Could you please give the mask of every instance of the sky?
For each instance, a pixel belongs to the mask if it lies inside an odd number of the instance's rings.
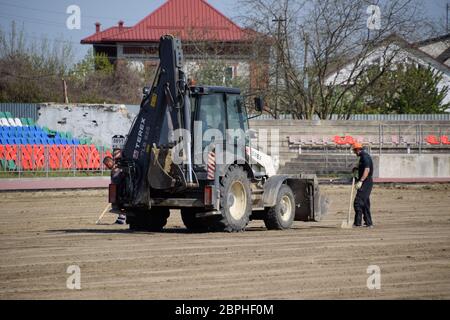
[[[95,22],[100,22],[103,29],[117,24],[118,20],[123,20],[126,26],[132,26],[165,2],[166,0],[42,0],[0,0],[0,25],[2,29],[8,31],[13,20],[19,27],[23,26],[27,37],[31,40],[39,40],[43,38],[60,41],[67,41],[72,44],[75,54],[75,60],[81,59],[86,53],[90,46],[78,44],[81,39],[95,32]],[[445,21],[445,15],[446,5],[449,0],[424,0],[425,14],[441,22]],[[206,0],[213,6],[231,19],[236,19],[239,15],[239,0]],[[81,12],[80,29],[67,29],[66,22],[69,16],[67,9],[71,4],[79,7]]]

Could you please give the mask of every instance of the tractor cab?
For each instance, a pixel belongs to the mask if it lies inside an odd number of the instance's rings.
[[[215,87],[191,87],[192,126],[193,132],[194,149],[199,151],[201,142],[201,150],[205,150],[212,142],[217,143],[231,142],[233,138],[236,140],[245,139],[244,135],[248,129],[248,124],[247,113],[243,99],[240,95],[240,90],[235,88]],[[240,144],[248,144],[240,140]]]
[[[190,87],[191,107],[192,113],[192,133],[194,164],[199,164],[199,159],[210,151],[215,152],[215,159],[217,163],[226,165],[238,162],[244,163],[250,163],[249,150],[253,150],[251,144],[251,132],[249,131],[247,107],[245,102],[245,98],[240,94],[240,90],[235,88],[203,86],[198,86],[194,87]],[[261,112],[262,108],[262,101],[259,97],[254,100],[256,112]],[[204,160],[201,166],[196,166],[197,171],[203,169],[207,163]]]

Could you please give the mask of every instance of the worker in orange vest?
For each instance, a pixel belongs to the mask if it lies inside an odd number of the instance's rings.
[[[373,186],[373,182],[372,178],[373,172],[373,162],[371,157],[363,148],[362,143],[355,142],[352,146],[353,151],[359,158],[359,162],[358,167],[354,168],[354,173],[357,174],[357,181],[356,185],[357,193],[354,202],[355,218],[353,227],[362,227],[362,216],[364,219],[365,224],[364,227],[373,228],[373,224],[370,209],[370,196]]]

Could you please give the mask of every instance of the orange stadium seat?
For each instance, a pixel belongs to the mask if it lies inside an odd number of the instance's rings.
[[[45,166],[45,149],[44,145],[33,145],[33,149],[32,156],[34,167],[36,169],[43,169]]]
[[[441,136],[441,143],[446,145],[450,145],[449,137],[447,136]]]
[[[5,154],[6,160],[11,160],[16,161],[17,157],[17,145],[5,145]]]
[[[63,145],[65,146],[60,146],[62,168],[67,169],[72,169],[73,167],[73,153],[72,146],[68,145]]]
[[[428,144],[433,145],[439,145],[440,143],[439,138],[434,135],[428,135],[425,140]]]
[[[334,138],[333,140],[336,144],[341,145],[350,145],[354,143],[355,141],[355,139],[351,136],[344,136],[342,137],[338,136],[334,136]]]
[[[31,150],[31,146],[29,145],[20,145],[19,149],[20,155],[20,159],[19,164],[20,164],[22,169],[27,170],[31,170],[33,166],[32,164],[31,157],[29,151]]]

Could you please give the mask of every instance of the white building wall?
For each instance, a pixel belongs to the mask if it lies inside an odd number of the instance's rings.
[[[240,77],[248,77],[250,74],[250,66],[248,62],[239,62],[237,65],[237,76]]]
[[[427,67],[431,64],[405,50],[396,45],[391,45],[389,49],[382,48],[374,51],[364,60],[360,67],[355,70],[352,74],[358,74],[362,68],[371,65],[380,65],[385,58],[393,56],[395,54],[393,61],[394,65],[402,63],[415,63]],[[325,81],[326,85],[335,86],[333,85],[345,86],[353,83],[351,76],[352,71],[355,67],[355,63],[351,63],[336,72],[331,74]],[[446,86],[450,88],[450,75],[444,73],[442,81],[437,85],[440,90]],[[450,102],[450,91],[443,101],[444,104]],[[437,73],[439,70],[435,69]]]
[[[441,54],[447,49],[449,48],[450,44],[450,42],[444,41],[441,42],[433,43],[423,46],[419,47],[420,50],[426,53],[435,58],[436,58]]]
[[[45,126],[53,130],[61,131],[65,132],[69,131],[77,138],[85,138],[90,137],[94,144],[103,145],[111,148],[112,136],[117,135],[127,135],[131,127],[134,115],[129,114],[125,105],[65,104],[42,104],[39,113],[39,117],[36,123],[40,126]]]

